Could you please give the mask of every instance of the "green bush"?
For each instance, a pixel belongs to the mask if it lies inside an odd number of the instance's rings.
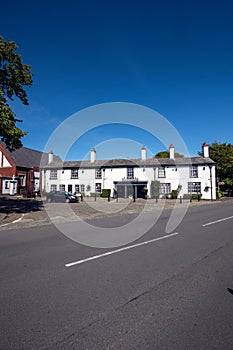
[[[183,197],[183,199],[188,199],[191,200],[189,199],[196,200],[200,200],[202,195],[203,194],[184,194]]]
[[[101,193],[96,193],[98,192],[95,193],[91,192],[90,195],[92,197],[100,197],[101,195]]]
[[[217,198],[219,199],[225,196],[225,195],[224,191],[217,191],[216,194]]]
[[[173,199],[177,199],[179,192],[179,190],[172,190],[172,197]]]
[[[101,195],[102,198],[106,198],[110,197],[111,191],[111,189],[103,189]]]
[[[190,200],[191,199],[191,195],[189,194],[183,194],[183,199],[189,199]]]

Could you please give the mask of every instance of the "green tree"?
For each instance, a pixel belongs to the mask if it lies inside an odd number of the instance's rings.
[[[18,122],[22,122],[22,120],[18,119],[9,104],[10,101],[13,101],[15,96],[21,100],[24,105],[28,105],[28,101],[25,87],[30,87],[32,84],[32,78],[33,74],[31,71],[31,66],[22,63],[22,60],[20,55],[16,53],[18,46],[12,41],[5,41],[1,35],[0,37],[0,136],[1,140],[5,142],[8,149],[13,150],[21,147],[22,145],[21,138],[27,134],[27,132],[21,130],[16,124]]]
[[[211,160],[212,158],[216,163],[216,174],[220,181],[226,182],[224,183],[229,186],[233,186],[233,145],[231,144],[215,142],[211,144],[209,150]]]
[[[162,152],[158,152],[154,157],[155,158],[169,158],[170,155],[169,151],[160,151]],[[177,157],[184,157],[184,155],[180,154],[177,152],[175,152],[174,156]]]

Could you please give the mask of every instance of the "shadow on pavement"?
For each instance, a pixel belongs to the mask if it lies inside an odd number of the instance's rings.
[[[14,213],[17,214],[23,214],[27,213],[40,211],[44,209],[43,202],[39,199],[29,199],[14,197],[10,197],[4,196],[6,197],[0,197],[0,214],[6,214],[6,215]]]

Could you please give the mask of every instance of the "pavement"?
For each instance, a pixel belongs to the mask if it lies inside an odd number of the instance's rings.
[[[160,199],[157,201],[153,199],[144,200],[142,199],[137,199],[134,203],[132,200],[119,198],[118,201],[111,199],[110,202],[106,199],[99,198],[95,199],[90,197],[85,197],[84,200],[78,203],[48,203],[39,197],[35,199],[13,196],[2,196],[0,199],[0,231],[8,229],[14,229],[20,227],[29,227],[47,225],[52,223],[61,222],[85,220],[89,220],[99,218],[134,214],[138,214],[142,212],[147,212],[160,211],[168,209],[185,207],[186,208],[195,206],[212,205],[220,201],[195,201],[190,202],[189,200],[168,200]],[[233,201],[231,198],[225,198],[220,200],[223,201]]]

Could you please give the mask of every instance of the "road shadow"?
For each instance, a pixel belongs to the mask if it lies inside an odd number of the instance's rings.
[[[43,210],[44,206],[43,207],[43,202],[39,199],[33,199],[19,198],[11,197],[3,196],[5,197],[0,197],[0,214],[6,214],[6,215],[14,213],[17,214],[23,214],[33,212],[37,212]]]

